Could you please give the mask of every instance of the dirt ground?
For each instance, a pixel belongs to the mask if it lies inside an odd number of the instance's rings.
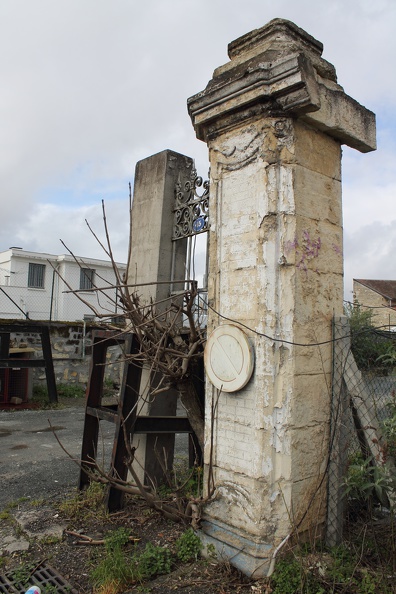
[[[89,544],[86,540],[87,536],[95,542],[102,541],[106,534],[120,527],[129,529],[133,537],[137,539],[135,546],[142,551],[148,542],[156,546],[168,547],[173,554],[177,540],[187,527],[166,520],[157,513],[151,510],[139,499],[131,497],[122,511],[111,515],[82,507],[79,509],[71,502],[69,515],[63,503],[68,500],[74,502],[74,492],[60,493],[49,501],[22,501],[14,507],[8,509],[9,517],[3,511],[0,523],[0,535],[6,526],[14,531],[16,536],[26,537],[30,544],[28,550],[11,553],[0,558],[0,575],[9,575],[24,568],[36,568],[45,563],[52,567],[80,594],[93,593],[93,588],[89,577],[92,570],[106,554],[103,544]],[[249,580],[227,564],[201,559],[192,563],[180,563],[174,554],[171,572],[157,577],[152,581],[133,584],[126,592],[149,592],[160,594],[176,591],[194,594],[229,593],[266,592],[265,586]],[[30,521],[22,527],[18,519],[30,514]],[[55,525],[53,532],[50,536],[50,528]],[[49,535],[42,535],[47,530]],[[60,533],[55,531],[61,527]]]
[[[71,453],[79,458],[84,412],[84,400],[64,402],[61,410],[0,411],[0,434],[3,455],[0,464],[0,592],[16,592],[3,585],[1,576],[24,574],[45,565],[50,565],[80,594],[93,593],[93,588],[90,574],[106,554],[104,544],[79,544],[80,541],[87,543],[86,536],[99,542],[111,531],[126,527],[135,538],[137,550],[143,550],[147,543],[168,548],[172,554],[171,572],[148,582],[133,584],[128,592],[151,592],[160,594],[171,591],[201,594],[242,592],[265,592],[258,583],[252,582],[225,563],[201,559],[193,563],[180,563],[175,554],[175,542],[188,527],[170,522],[151,510],[138,497],[130,497],[122,511],[112,515],[105,514],[101,507],[79,504],[77,488],[78,468],[55,443],[54,437],[48,430],[48,417],[58,430],[58,435]],[[113,437],[109,433],[101,437],[111,447]],[[55,590],[42,588],[42,594],[53,594]]]

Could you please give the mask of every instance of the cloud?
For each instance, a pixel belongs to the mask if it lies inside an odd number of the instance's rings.
[[[87,222],[102,244],[107,248],[101,205],[95,205],[72,208],[54,204],[39,204],[34,212],[15,235],[16,245],[26,249],[26,244],[33,251],[61,254],[66,252],[63,242],[74,255],[103,259],[109,259],[105,252],[88,227]],[[112,252],[116,261],[122,263],[127,261],[129,240],[129,205],[127,200],[113,200],[106,210],[106,218],[109,231]],[[54,221],[58,221],[61,223],[53,225]]]
[[[290,19],[324,43],[323,56],[336,66],[339,80],[348,94],[377,113],[379,126],[378,154],[361,155],[348,149],[344,151],[344,209],[346,270],[353,266],[348,253],[362,236],[357,232],[375,221],[388,225],[395,188],[393,166],[396,157],[395,126],[396,79],[393,75],[393,57],[396,53],[396,3],[392,0],[323,1],[313,0],[245,0],[242,7],[238,0],[146,0],[142,3],[125,0],[56,0],[3,0],[0,4],[0,53],[6,57],[0,64],[2,91],[0,95],[0,184],[2,199],[2,229],[0,251],[18,243],[26,249],[58,252],[58,238],[63,237],[79,255],[96,256],[96,246],[88,239],[83,220],[87,216],[100,224],[100,202],[103,197],[114,219],[118,257],[124,260],[128,205],[127,184],[133,179],[136,160],[169,148],[196,158],[199,173],[205,176],[208,168],[207,147],[196,139],[186,108],[186,99],[205,88],[215,68],[227,61],[227,43],[251,30],[260,27],[276,16]],[[386,273],[390,254],[385,253],[378,262],[378,276]],[[381,229],[373,226],[369,233],[374,234]]]
[[[376,221],[368,225],[363,226],[352,233],[347,232],[344,237],[345,249],[347,256],[345,260],[345,298],[351,301],[352,289],[352,278],[358,278],[390,280],[395,280],[394,254],[396,253],[396,218],[388,223]]]

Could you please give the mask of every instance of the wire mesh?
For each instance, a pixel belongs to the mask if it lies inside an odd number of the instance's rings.
[[[396,412],[396,361],[394,357],[396,350],[396,333],[387,332],[371,327],[365,327],[351,333],[350,327],[346,316],[334,319],[333,377],[332,388],[331,432],[328,487],[327,545],[333,546],[341,542],[347,509],[346,479],[350,462],[358,456],[374,465],[382,466],[389,461],[389,447],[386,425]]]

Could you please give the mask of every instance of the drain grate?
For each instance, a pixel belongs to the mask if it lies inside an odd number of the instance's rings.
[[[34,570],[30,575],[26,584],[25,579],[20,574],[17,569],[4,575],[0,575],[0,594],[24,594],[28,588],[35,585],[40,587],[43,594],[56,592],[56,594],[78,594],[78,591],[73,588],[55,569],[48,565],[43,563]],[[20,583],[23,579],[24,583]]]

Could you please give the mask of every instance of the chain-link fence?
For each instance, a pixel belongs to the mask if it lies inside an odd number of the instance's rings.
[[[396,335],[364,324],[351,327],[346,317],[338,317],[334,322],[333,384],[331,420],[331,436],[329,470],[327,541],[328,545],[335,545],[341,541],[348,503],[356,494],[363,500],[373,494],[379,503],[387,506],[387,487],[390,483],[389,474],[394,474],[393,457],[396,447]]]

